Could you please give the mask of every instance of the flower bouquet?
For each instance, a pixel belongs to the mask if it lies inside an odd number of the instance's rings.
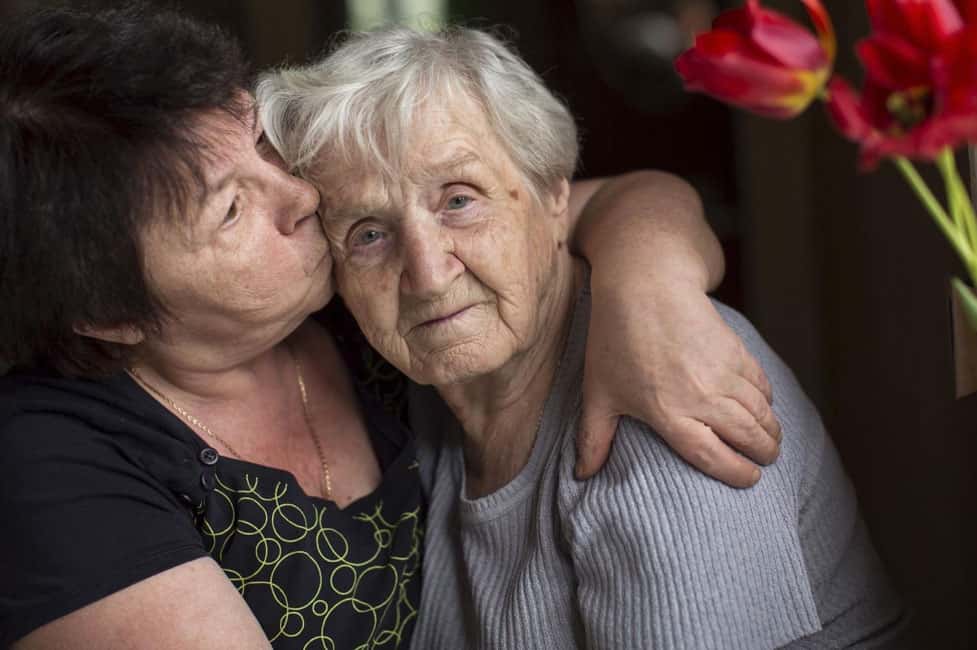
[[[814,33],[780,13],[764,8],[758,0],[747,0],[745,6],[721,14],[713,23],[713,29],[696,37],[695,45],[676,59],[676,67],[688,90],[699,91],[763,116],[785,119],[799,115],[815,98],[825,101],[830,118],[844,136],[860,144],[860,168],[871,171],[883,158],[893,161],[960,258],[970,278],[971,286],[955,277],[952,282],[970,327],[977,331],[977,299],[972,288],[977,285],[977,221],[974,204],[958,171],[954,149],[971,144],[971,165],[977,162],[973,146],[977,141],[977,0],[865,0],[872,32],[857,44],[857,53],[866,73],[860,93],[833,71],[837,45],[830,16],[819,0],[801,0],[814,26]],[[945,200],[939,199],[918,173],[913,161],[934,162],[943,179]]]

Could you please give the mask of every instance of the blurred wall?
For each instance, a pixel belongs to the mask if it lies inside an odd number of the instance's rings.
[[[889,165],[868,176],[855,173],[856,150],[835,135],[818,106],[791,123],[763,121],[730,111],[709,99],[681,94],[670,71],[670,29],[662,17],[683,3],[678,0],[498,0],[452,0],[446,5],[451,16],[479,25],[506,24],[522,54],[571,105],[584,136],[582,176],[618,173],[641,166],[667,169],[690,179],[704,196],[711,219],[725,246],[729,270],[719,297],[746,312],[794,370],[819,405],[856,486],[871,533],[896,582],[916,611],[915,631],[920,648],[977,648],[977,480],[973,469],[977,453],[977,396],[955,400],[948,302],[948,278],[959,271],[953,256],[912,194]],[[347,20],[346,5],[338,0],[242,0],[238,2],[186,1],[189,11],[220,21],[240,36],[260,66],[314,55]],[[826,0],[841,38],[839,69],[853,79],[859,75],[849,46],[868,29],[861,2]],[[0,0],[0,21],[17,6],[41,4],[35,0]],[[765,3],[798,16],[799,3],[793,0],[769,0]]]

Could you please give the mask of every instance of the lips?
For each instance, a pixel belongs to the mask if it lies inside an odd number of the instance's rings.
[[[403,330],[407,338],[412,335],[433,334],[439,331],[439,326],[450,324],[460,320],[475,308],[484,303],[483,301],[476,301],[462,307],[436,308],[432,305],[428,305],[428,309],[418,308],[404,319],[408,323],[414,323]]]
[[[434,326],[448,322],[459,316],[470,309],[474,305],[470,305],[459,309],[449,312],[442,316],[439,316],[426,321],[422,322],[413,328],[412,329]]]

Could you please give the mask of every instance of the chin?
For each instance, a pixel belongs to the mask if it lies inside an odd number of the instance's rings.
[[[418,374],[423,375],[419,378],[411,377],[416,383],[438,386],[448,386],[467,382],[492,373],[504,365],[504,360],[493,359],[494,355],[486,355],[484,348],[474,346],[477,350],[455,349],[427,355],[427,361]]]

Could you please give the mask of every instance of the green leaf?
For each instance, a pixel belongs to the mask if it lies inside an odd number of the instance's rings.
[[[960,298],[960,303],[969,325],[973,331],[977,331],[977,298],[972,289],[958,278],[954,277],[952,283],[957,294]]]

